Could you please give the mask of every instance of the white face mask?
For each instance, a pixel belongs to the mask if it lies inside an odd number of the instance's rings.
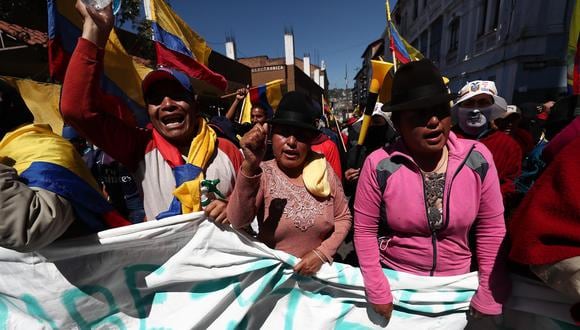
[[[458,118],[458,124],[462,131],[468,135],[474,137],[480,134],[489,127],[489,119],[491,115],[493,106],[489,106],[487,107],[478,109],[476,108],[471,108],[459,107],[457,114]]]

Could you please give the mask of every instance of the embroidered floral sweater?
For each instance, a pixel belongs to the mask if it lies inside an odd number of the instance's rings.
[[[297,257],[301,257],[313,249],[317,249],[330,261],[347,234],[352,224],[352,220],[341,184],[331,167],[327,162],[327,173],[332,195],[326,198],[316,198],[307,191],[303,183],[297,184],[290,180],[277,166],[275,159],[261,163],[262,174],[249,178],[239,171],[234,189],[228,204],[228,217],[232,225],[237,228],[247,225],[257,216],[259,227],[258,239],[272,248],[284,251]]]

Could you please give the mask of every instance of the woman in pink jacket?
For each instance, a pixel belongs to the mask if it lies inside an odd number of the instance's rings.
[[[505,236],[504,211],[497,172],[491,154],[481,143],[471,140],[458,139],[450,130],[451,123],[449,102],[453,97],[448,91],[437,68],[428,59],[401,66],[394,77],[391,103],[384,106],[383,110],[393,113],[392,120],[402,139],[387,148],[382,148],[369,155],[363,166],[357,188],[355,206],[355,245],[365,283],[367,298],[376,312],[389,319],[393,310],[392,297],[388,281],[381,267],[423,276],[451,276],[470,272],[473,251],[477,255],[479,287],[471,301],[471,315],[477,316],[502,314],[502,302],[509,290],[509,282],[505,273],[505,265],[501,246]],[[386,236],[377,240],[379,222],[386,228]],[[470,243],[470,233],[474,229],[475,241]]]

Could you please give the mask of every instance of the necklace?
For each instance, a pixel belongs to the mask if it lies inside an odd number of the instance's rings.
[[[448,160],[448,150],[446,146],[444,146],[441,158],[438,163],[435,169],[434,169],[430,171],[425,171],[419,167],[420,171],[424,174],[428,174],[437,173],[447,164]]]

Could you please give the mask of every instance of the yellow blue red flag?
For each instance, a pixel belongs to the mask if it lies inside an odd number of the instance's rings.
[[[208,59],[212,51],[207,45],[203,38],[193,31],[167,4],[164,0],[144,0],[144,6],[147,19],[150,20],[153,32],[153,39],[155,43],[158,64],[173,67],[186,73],[190,76],[208,83],[223,91],[227,89],[227,80],[221,75],[214,72],[207,67],[208,63]]]
[[[109,100],[115,99],[128,105],[135,116],[140,126],[145,126],[148,121],[140,82],[151,69],[133,60],[132,56],[127,53],[113,29],[110,35],[105,51],[104,66],[104,75],[101,86],[106,95],[112,96]],[[57,81],[63,81],[67,66],[82,31],[82,19],[75,9],[75,0],[47,0],[48,7],[49,69],[52,78]]]
[[[9,165],[15,169],[21,179],[30,187],[38,187],[55,193],[69,201],[75,210],[76,218],[83,223],[90,232],[96,232],[115,227],[130,225],[129,221],[120,216],[100,193],[96,182],[88,168],[81,157],[70,142],[58,135],[54,134],[48,125],[30,124],[19,128],[6,134],[0,142],[0,158],[4,160],[9,159]]]
[[[249,92],[246,96],[242,109],[242,114],[239,121],[242,123],[250,122],[251,110],[253,106],[259,106],[265,110],[267,118],[271,118],[278,106],[283,94],[282,87],[283,79],[276,79],[278,80],[271,81],[265,84],[250,88]]]

